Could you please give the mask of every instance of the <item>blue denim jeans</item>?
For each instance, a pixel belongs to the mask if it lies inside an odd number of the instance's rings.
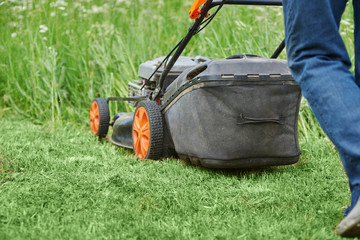
[[[352,209],[360,195],[360,41],[360,0],[353,0],[355,28],[355,75],[349,71],[351,64],[348,54],[339,32],[340,20],[348,1],[344,0],[283,0],[287,54],[289,67],[295,79],[299,84],[315,115],[321,126],[337,148],[349,181],[352,199],[350,207],[344,212],[345,216]]]

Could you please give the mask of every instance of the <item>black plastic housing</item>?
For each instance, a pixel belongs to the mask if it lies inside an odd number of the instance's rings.
[[[177,153],[182,158],[206,167],[223,168],[239,168],[291,164],[298,161],[300,153],[297,132],[298,115],[301,96],[300,88],[293,79],[285,61],[254,56],[240,55],[234,58],[213,60],[184,71],[167,89],[162,104],[162,110],[169,140]]]

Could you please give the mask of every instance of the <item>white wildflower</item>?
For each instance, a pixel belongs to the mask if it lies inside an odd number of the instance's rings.
[[[11,37],[14,38],[16,37],[17,33],[15,32],[13,33],[11,33]]]
[[[89,12],[94,13],[98,13],[103,11],[102,7],[99,7],[95,5],[93,5],[91,11]]]
[[[23,7],[21,6],[15,6],[11,8],[13,9],[11,10],[18,11],[23,11]],[[26,9],[26,8],[25,7],[25,9]]]
[[[10,22],[7,24],[11,27],[16,27],[17,25],[17,23],[15,22]]]
[[[343,19],[342,21],[341,19],[341,24],[347,25],[351,25],[349,21],[349,19]]]
[[[50,7],[57,7],[61,6],[65,7],[68,6],[68,3],[62,0],[58,0],[58,1],[50,3]]]
[[[52,17],[56,16],[56,13],[55,12],[51,12],[50,15]]]
[[[158,0],[158,8],[160,8],[164,5],[164,1],[162,0]]]
[[[64,1],[61,1],[62,5],[67,6],[68,6],[68,3]]]
[[[61,6],[57,8],[60,10],[65,10],[65,7]]]
[[[48,31],[48,27],[44,25],[40,25],[39,28],[40,26],[40,31],[38,32],[43,33],[44,33]]]
[[[42,40],[47,41],[47,38],[45,37],[42,38],[44,39]]]
[[[54,47],[51,46],[49,47],[48,48],[50,55],[54,56],[58,56],[56,55],[58,54]]]

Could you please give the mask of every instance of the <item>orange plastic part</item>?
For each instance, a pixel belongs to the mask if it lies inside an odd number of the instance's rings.
[[[92,133],[95,135],[97,134],[99,129],[100,121],[99,117],[100,117],[99,107],[96,101],[93,101],[91,105],[90,112],[90,125]]]
[[[138,158],[142,160],[145,159],[148,153],[150,145],[150,127],[149,118],[145,108],[143,107],[139,107],[136,112],[134,117],[133,126],[133,134],[132,132],[133,139],[134,151]]]
[[[200,6],[206,2],[206,0],[195,0],[192,5],[190,9],[189,14],[191,19],[195,19],[199,17],[200,13],[201,13]]]

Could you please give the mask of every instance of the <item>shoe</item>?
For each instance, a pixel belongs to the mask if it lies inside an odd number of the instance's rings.
[[[344,237],[360,237],[360,198],[359,198],[356,204],[349,214],[341,221],[337,227],[337,234]]]

